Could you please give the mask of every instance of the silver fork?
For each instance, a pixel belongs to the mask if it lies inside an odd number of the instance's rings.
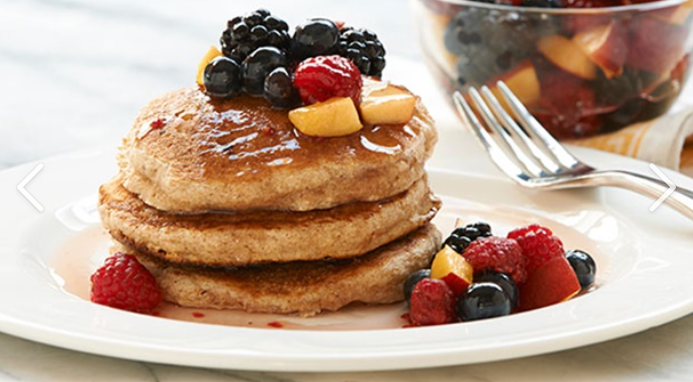
[[[469,88],[469,94],[477,112],[485,124],[481,123],[471,106],[459,92],[453,93],[453,99],[461,117],[489,154],[492,160],[499,169],[516,182],[525,187],[537,189],[557,189],[602,186],[611,186],[625,188],[657,199],[665,193],[670,191],[669,185],[661,180],[636,173],[622,170],[596,169],[580,161],[555,140],[531,114],[503,82],[498,82],[497,86],[515,118],[511,118],[487,86],[482,87],[480,92],[473,88]],[[689,218],[693,220],[693,192],[679,187],[664,202]]]

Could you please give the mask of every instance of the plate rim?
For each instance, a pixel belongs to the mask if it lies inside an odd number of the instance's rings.
[[[21,322],[6,313],[0,307],[0,331],[42,343],[101,355],[135,360],[201,367],[222,368],[232,367],[247,370],[296,371],[365,371],[403,369],[494,361],[517,357],[500,354],[496,357],[485,357],[479,360],[470,359],[466,362],[452,363],[435,358],[441,354],[450,354],[450,349],[412,353],[393,354],[377,356],[369,355],[373,360],[397,358],[407,364],[376,366],[371,361],[371,367],[360,367],[357,362],[339,367],[331,366],[326,362],[313,363],[315,359],[334,360],[334,355],[313,356],[309,359],[304,356],[285,357],[284,361],[277,361],[272,354],[256,354],[248,355],[249,359],[268,361],[261,369],[253,366],[219,364],[215,358],[211,363],[205,362],[179,362],[184,353],[176,355],[177,351],[154,346],[150,349],[146,345],[139,354],[130,356],[128,352],[117,354],[111,348],[101,349],[100,345],[114,345],[122,349],[138,345],[125,341],[113,341],[113,339],[94,338],[86,334],[70,333],[53,328],[46,328],[33,323]],[[520,356],[538,355],[582,346],[621,337],[663,324],[693,312],[693,301],[670,307],[665,314],[654,314],[618,324],[601,326],[583,333],[582,337],[576,339],[575,334],[561,334],[553,335],[547,346],[547,340],[537,340],[532,343],[542,343],[545,347],[523,352]],[[0,171],[0,179],[16,171],[28,170],[38,162],[56,162],[86,155],[106,156],[110,150],[99,150],[91,149],[61,154]],[[432,166],[430,171],[454,174],[464,177],[473,177],[510,183],[508,179],[490,174],[479,174],[472,171],[462,171],[444,167]],[[645,162],[588,149],[577,149],[588,153],[588,157],[605,155],[614,157],[618,162],[636,162],[646,166]],[[504,348],[510,350],[528,346],[527,339]],[[411,328],[406,330],[416,333],[426,333],[433,328]],[[230,328],[234,330],[261,331],[267,333],[271,329]],[[674,173],[678,181],[682,176],[686,183],[693,183],[693,180],[679,173]],[[355,332],[320,332],[333,334],[350,335]],[[395,332],[391,329],[381,331],[367,330],[371,336],[375,332]],[[195,349],[195,353],[210,355],[205,351]],[[603,336],[604,330],[611,330],[611,335]],[[223,352],[219,356],[227,357],[231,355]],[[565,340],[570,340],[570,345],[566,346]],[[242,359],[243,355],[234,354]],[[274,330],[273,334],[282,333]],[[122,314],[131,314],[123,312],[116,312]],[[192,323],[188,325],[200,325]]]

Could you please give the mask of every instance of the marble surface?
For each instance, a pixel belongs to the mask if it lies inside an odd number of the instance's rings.
[[[80,148],[115,144],[128,128],[138,109],[153,96],[192,82],[199,57],[216,39],[227,18],[263,5],[294,24],[308,15],[332,17],[368,27],[378,32],[392,55],[400,57],[392,78],[404,78],[420,67],[416,61],[421,59],[408,6],[403,0],[333,2],[310,0],[248,2],[99,0],[0,0],[0,168]],[[190,368],[135,362],[90,355],[35,343],[0,333],[0,381],[188,381],[251,381],[256,382],[321,381],[519,381],[527,380],[600,381],[693,381],[693,317],[687,317],[669,324],[618,340],[554,354],[494,363],[423,370],[362,373],[307,374],[222,371]],[[438,120],[454,123],[454,118],[441,100],[427,88],[421,88]],[[415,76],[427,79],[428,74],[419,70]]]

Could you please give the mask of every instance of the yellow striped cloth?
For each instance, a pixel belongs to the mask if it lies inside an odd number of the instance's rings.
[[[657,119],[632,125],[613,133],[598,136],[569,142],[576,145],[593,148],[618,154],[632,157],[680,171],[689,176],[693,176],[693,108],[679,113],[664,116]]]

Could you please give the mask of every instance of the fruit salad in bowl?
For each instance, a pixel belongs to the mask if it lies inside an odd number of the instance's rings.
[[[665,113],[679,94],[687,78],[691,49],[692,1],[570,0],[498,0],[478,1],[456,0],[415,0],[415,5],[424,54],[430,67],[446,92],[487,85],[495,92],[495,84],[500,80],[504,81],[540,122],[558,139],[574,139],[614,131],[636,122],[647,120]]]

